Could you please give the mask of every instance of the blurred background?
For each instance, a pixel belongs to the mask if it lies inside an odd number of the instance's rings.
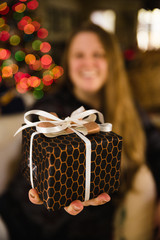
[[[102,27],[108,31],[115,33],[119,41],[123,54],[134,98],[138,103],[146,112],[154,124],[160,129],[160,1],[156,0],[70,0],[47,0],[43,1],[33,1],[39,3],[34,7],[27,9],[27,16],[32,16],[43,28],[47,29],[48,33],[46,37],[41,39],[45,39],[46,42],[50,44],[51,48],[50,54],[57,66],[61,66],[61,59],[66,41],[73,29],[78,28],[80,23],[89,19]],[[15,82],[11,76],[6,76],[3,72],[3,67],[9,65],[9,62],[3,62],[9,59],[3,59],[0,52],[0,64],[1,68],[0,73],[0,162],[0,194],[3,194],[12,175],[11,170],[14,166],[14,162],[20,151],[21,136],[12,137],[23,121],[23,115],[32,105],[37,99],[41,99],[56,84],[53,80],[49,85],[43,83],[43,87],[31,86],[30,90],[16,87]],[[15,11],[14,17],[10,14],[5,14],[5,2],[13,12],[11,5],[19,1],[3,1],[0,4],[0,13],[2,14],[0,20],[0,50],[8,49],[11,53],[18,50],[14,48],[19,44],[5,41],[2,38],[2,31],[15,32],[19,30],[17,27],[17,21],[20,21],[24,11],[20,10]],[[24,36],[20,38],[23,43],[22,48],[28,49],[29,40],[25,40]],[[26,68],[27,63],[23,64],[17,57],[17,67]],[[32,40],[37,40],[34,35]],[[2,23],[5,18],[5,24]],[[34,69],[32,67],[32,74]]]

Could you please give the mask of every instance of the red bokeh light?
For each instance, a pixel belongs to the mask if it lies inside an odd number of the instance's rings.
[[[48,66],[49,65],[52,63],[52,57],[50,55],[46,54],[41,57],[41,61],[42,65]]]
[[[34,63],[34,64],[29,65],[30,69],[33,70],[38,71],[42,70],[41,60],[40,62],[40,60],[36,60]]]
[[[2,15],[6,15],[9,11],[9,7],[7,6],[4,10],[0,10],[0,14]]]
[[[32,24],[35,28],[35,31],[38,31],[40,27],[40,23],[36,21],[33,21]]]
[[[44,28],[40,28],[37,33],[37,36],[42,39],[46,38],[48,35],[48,31]]]
[[[46,80],[43,78],[42,80],[44,85],[46,86],[50,86],[53,82],[53,78],[50,80]]]
[[[31,77],[30,76],[28,73],[18,72],[14,75],[14,76],[16,83],[20,82],[21,79],[26,77],[27,78]]]
[[[35,31],[35,27],[31,24],[26,24],[24,27],[24,32],[27,34],[31,34]]]
[[[51,45],[47,42],[43,42],[40,46],[40,48],[41,52],[46,53],[50,51],[51,47]]]
[[[16,83],[16,90],[20,93],[22,94],[27,92],[28,89],[27,88],[23,88],[19,82],[17,85]]]
[[[22,19],[22,20],[18,22],[17,27],[18,25],[19,30],[22,30],[23,31],[25,26],[28,24],[26,20],[24,19]]]
[[[34,10],[38,7],[39,3],[35,0],[33,0],[27,3],[27,7],[31,10]]]
[[[7,50],[2,48],[0,50],[0,60],[5,60],[7,55]]]
[[[7,31],[1,31],[0,34],[0,41],[7,41],[9,39],[10,35]]]

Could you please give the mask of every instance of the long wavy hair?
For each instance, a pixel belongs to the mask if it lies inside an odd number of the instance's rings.
[[[107,32],[98,26],[92,23],[88,22],[79,27],[76,31],[74,31],[68,40],[64,53],[62,64],[64,69],[63,82],[69,85],[71,90],[73,86],[70,79],[68,67],[68,53],[74,37],[81,32],[92,32],[96,34],[104,47],[109,68],[109,72],[106,81],[106,83],[102,90],[103,91],[102,98],[105,120],[113,124],[113,131],[122,136],[123,138],[122,160],[121,165],[121,185],[120,192],[123,193],[132,186],[132,182],[133,176],[140,166],[144,163],[145,159],[145,137],[144,133],[139,116],[136,109],[131,92],[121,50],[116,38],[112,33]]]

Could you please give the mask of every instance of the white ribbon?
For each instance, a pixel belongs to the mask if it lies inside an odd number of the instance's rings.
[[[95,121],[96,117],[95,113],[96,114],[98,114],[99,120],[101,123],[100,125],[99,123],[100,131],[107,132],[112,131],[112,124],[108,123],[104,123],[104,119],[103,114],[98,111],[93,109],[89,110],[85,110],[83,106],[72,112],[71,117],[67,117],[63,120],[58,117],[57,117],[50,113],[44,111],[38,110],[33,110],[29,111],[24,114],[24,121],[26,124],[18,129],[15,135],[19,133],[21,131],[29,127],[36,127],[36,132],[32,133],[30,141],[30,155],[29,157],[30,161],[29,166],[30,164],[30,179],[32,188],[34,188],[33,175],[32,153],[32,149],[34,136],[40,133],[42,133],[48,137],[55,137],[60,135],[69,134],[64,131],[68,128],[72,130],[74,132],[85,142],[86,146],[86,159],[85,182],[85,201],[89,200],[90,196],[90,190],[91,168],[91,144],[90,140],[86,137],[83,135],[87,135],[86,128],[84,128],[83,124]],[[40,117],[40,121],[34,122],[32,122],[26,118],[31,114],[37,115]],[[45,123],[45,122],[54,124],[54,126],[52,127],[44,127],[38,126],[40,122],[41,123]],[[48,120],[42,120],[46,118],[50,119]]]

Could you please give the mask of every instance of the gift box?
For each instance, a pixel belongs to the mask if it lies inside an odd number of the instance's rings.
[[[30,181],[33,176],[34,187],[38,192],[39,196],[44,203],[48,210],[56,210],[69,205],[72,201],[77,200],[86,201],[86,195],[85,195],[87,186],[86,183],[87,177],[89,180],[89,198],[91,199],[96,197],[101,193],[106,192],[110,194],[119,189],[120,183],[120,168],[122,145],[122,137],[111,131],[106,132],[104,131],[100,131],[96,133],[89,134],[85,136],[91,144],[91,153],[90,165],[87,171],[86,158],[86,151],[87,145],[82,138],[78,136],[75,132],[68,134],[51,137],[47,137],[43,133],[37,132],[36,127],[32,127],[23,128],[22,137],[22,143],[23,155],[22,168],[24,176]],[[30,142],[33,135],[32,144]],[[88,177],[88,171],[90,172]]]

